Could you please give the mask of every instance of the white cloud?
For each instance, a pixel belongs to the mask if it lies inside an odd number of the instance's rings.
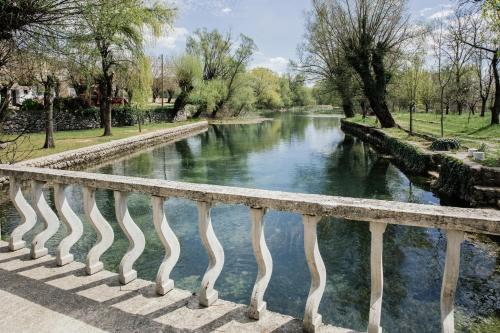
[[[159,38],[154,38],[149,30],[145,32],[147,44],[146,45],[146,50],[148,54],[158,55],[167,51],[171,51],[179,48],[184,46],[186,39],[189,33],[188,29],[181,27],[176,27],[170,30],[166,31],[165,30]]]
[[[228,7],[226,7],[222,9],[222,12],[226,14],[228,14],[232,12],[232,9]]]
[[[283,57],[271,57],[273,58],[269,58],[262,60],[264,61],[255,62],[250,66],[251,68],[262,67],[267,68],[276,72],[280,74],[282,74],[286,72],[288,68],[289,62],[289,60]]]
[[[455,10],[451,9],[443,9],[441,10],[436,12],[429,16],[429,19],[438,19],[447,18],[453,14]]]

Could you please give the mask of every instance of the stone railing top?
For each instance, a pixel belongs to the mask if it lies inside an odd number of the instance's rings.
[[[272,191],[264,190],[178,182],[82,172],[26,167],[11,165],[0,165],[0,174],[15,177],[20,180],[34,180],[52,183],[70,184],[117,191],[134,192],[163,197],[176,197],[199,201],[230,204],[242,204],[250,207],[269,208],[281,211],[287,211],[316,216],[329,216],[358,221],[366,221],[411,226],[437,228],[487,234],[500,235],[500,211],[487,209],[473,209],[425,205],[368,199],[364,199]]]

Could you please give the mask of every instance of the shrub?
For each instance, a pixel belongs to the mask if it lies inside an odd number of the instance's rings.
[[[21,108],[21,110],[26,111],[40,110],[43,109],[43,105],[39,102],[37,100],[31,99],[27,99],[23,101]]]
[[[440,138],[433,141],[430,147],[431,150],[436,151],[446,151],[455,150],[460,148],[460,143],[458,139],[452,138]]]
[[[54,100],[54,104],[58,109],[68,111],[78,111],[85,110],[89,108],[90,108],[90,102],[85,99],[81,97],[67,97],[63,98],[61,97]]]

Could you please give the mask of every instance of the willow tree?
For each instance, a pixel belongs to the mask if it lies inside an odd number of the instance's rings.
[[[299,47],[299,57],[300,61],[298,69],[313,79],[321,81],[323,85],[334,87],[341,99],[344,113],[347,118],[354,117],[354,106],[353,99],[355,92],[354,83],[354,72],[347,62],[344,52],[339,46],[335,37],[335,32],[328,26],[328,11],[327,4],[322,1],[313,1],[313,9],[307,16],[305,40]]]
[[[112,124],[111,114],[114,71],[115,67],[132,59],[138,59],[143,56],[145,31],[146,26],[154,37],[159,37],[164,27],[172,24],[175,13],[175,9],[156,2],[152,4],[148,2],[139,0],[95,0],[86,2],[82,9],[81,31],[76,39],[80,42],[92,45],[90,49],[100,57],[100,72],[97,79],[100,96],[100,102],[101,121],[104,128],[104,136],[110,136]]]
[[[396,124],[389,110],[387,103],[387,85],[390,79],[390,73],[386,64],[386,59],[391,53],[396,51],[403,42],[409,37],[407,32],[408,24],[408,19],[405,13],[407,0],[313,0],[323,5],[325,9],[325,20],[333,34],[339,46],[345,54],[347,60],[350,65],[360,77],[364,93],[368,100],[371,107],[382,127],[394,127]]]
[[[187,53],[195,56],[201,59],[203,66],[203,81],[219,80],[225,82],[225,93],[211,113],[212,118],[216,116],[218,111],[224,108],[224,107],[236,93],[236,91],[239,87],[238,83],[243,81],[238,79],[238,76],[243,74],[252,56],[256,49],[256,45],[252,39],[242,34],[238,40],[234,40],[229,33],[224,35],[216,30],[210,31],[204,29],[196,31],[193,35],[188,38],[186,49]],[[174,108],[175,113],[180,110]]]
[[[66,35],[67,29],[74,21],[75,16],[80,13],[80,0],[39,0],[35,1],[31,0],[5,1],[0,1],[0,68],[5,65],[16,48],[29,46],[32,50],[35,41],[46,50],[46,46],[44,42],[47,38],[61,37]]]

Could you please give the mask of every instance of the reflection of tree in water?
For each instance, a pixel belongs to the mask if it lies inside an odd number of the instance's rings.
[[[206,132],[200,136],[201,144],[200,155],[196,163],[202,165],[196,165],[196,170],[204,169],[205,182],[217,184],[238,184],[251,182],[248,170],[248,157],[250,153],[266,151],[270,150],[282,140],[288,140],[294,136],[304,137],[309,119],[302,117],[298,120],[290,117],[285,117],[271,122],[266,122],[255,125],[214,125]],[[189,149],[189,141],[182,141],[182,146],[177,145],[176,149],[183,160],[183,176],[194,177],[192,163],[195,163],[192,154]]]
[[[196,163],[195,157],[187,140],[182,140],[174,143],[174,145],[175,149],[180,156],[181,159],[182,171],[183,172],[187,171],[185,170],[190,170],[194,168]]]

